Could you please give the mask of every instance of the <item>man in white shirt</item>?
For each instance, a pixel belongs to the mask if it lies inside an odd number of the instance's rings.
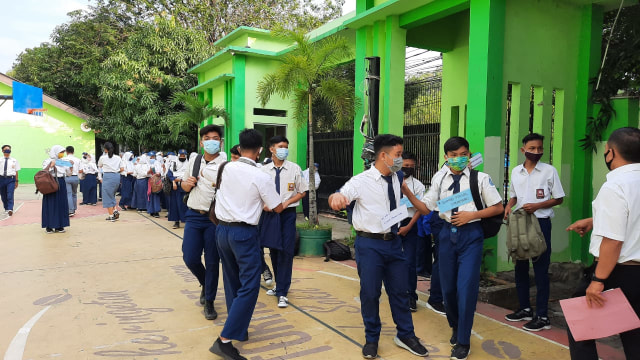
[[[189,161],[188,169],[183,174],[181,184],[182,189],[189,194],[185,216],[185,224],[182,248],[184,263],[198,280],[202,288],[200,301],[204,306],[204,315],[207,320],[213,320],[218,317],[213,305],[217,293],[219,274],[219,265],[220,259],[216,245],[215,233],[216,227],[209,219],[208,212],[215,193],[215,186],[219,167],[225,162],[220,155],[222,136],[222,129],[216,125],[208,125],[200,129],[200,145],[204,150],[204,155],[192,156]],[[198,161],[199,167],[198,175],[194,177],[192,172]],[[201,259],[204,250],[205,263],[203,266]]]
[[[587,288],[579,290],[574,296],[585,296],[589,307],[613,306],[607,305],[602,295],[603,291],[615,288],[620,288],[628,300],[636,314],[640,317],[640,289],[638,285],[640,277],[640,129],[627,127],[614,130],[605,146],[604,161],[610,171],[592,206],[592,218],[580,220],[568,227],[569,231],[573,230],[582,236],[593,228],[589,250],[595,258],[595,269]],[[575,341],[568,329],[571,360],[598,360],[595,340]],[[640,353],[640,328],[619,334],[627,359],[637,359]]]
[[[470,154],[468,141],[461,137],[452,137],[445,142],[444,147],[445,156],[449,169],[438,173],[434,177],[430,188],[421,201],[415,197],[407,186],[403,185],[403,193],[421,213],[426,214],[435,209],[439,209],[439,215],[445,222],[439,236],[439,263],[440,277],[448,322],[453,331],[450,340],[452,347],[451,359],[458,360],[466,359],[470,352],[470,338],[479,290],[480,268],[482,257],[484,235],[480,220],[498,215],[503,211],[502,199],[489,175],[481,172],[477,172],[477,177],[480,199],[486,208],[479,210],[473,201],[470,186],[472,173],[468,166]],[[451,203],[463,203],[457,207],[447,208],[441,200],[446,199]]]
[[[14,194],[15,190],[18,186],[18,172],[20,168],[19,162],[14,158],[10,157],[11,151],[12,149],[10,145],[3,145],[2,148],[3,156],[0,160],[0,195],[5,211],[9,216],[13,216],[14,198]]]
[[[81,163],[80,159],[74,156],[74,146],[66,146],[66,159],[71,160],[73,165],[69,169],[66,175],[65,179],[67,191],[67,196],[69,207],[69,217],[74,216],[77,208],[77,196],[79,181],[78,175],[79,167]]]
[[[417,356],[427,356],[428,352],[415,335],[412,317],[409,308],[409,299],[406,263],[402,248],[402,241],[398,235],[399,224],[382,220],[390,215],[402,214],[402,207],[400,203],[400,182],[396,174],[402,167],[403,139],[394,135],[385,134],[376,136],[374,140],[375,164],[369,169],[351,178],[340,190],[329,197],[329,206],[338,212],[355,200],[352,221],[357,234],[355,245],[357,267],[360,280],[360,295],[361,311],[365,328],[366,342],[362,350],[363,358],[370,359],[378,357],[378,344],[381,328],[379,312],[379,303],[383,281],[388,296],[393,319],[397,329],[397,335],[394,339],[395,344]]]
[[[273,221],[275,217],[279,217],[280,232],[262,232],[261,244],[269,248],[273,271],[275,275],[276,288],[266,291],[268,295],[276,296],[278,300],[278,307],[283,308],[288,306],[288,293],[291,283],[296,234],[296,208],[308,190],[308,184],[302,177],[301,168],[296,164],[287,160],[289,141],[285,136],[277,135],[270,139],[270,151],[272,155],[272,161],[260,169],[271,177],[284,209],[279,215],[268,214],[270,209],[265,209],[260,221]]]
[[[265,207],[277,213],[281,213],[284,208],[270,176],[258,169],[255,160],[262,150],[262,135],[254,129],[246,129],[239,134],[241,158],[236,161],[226,163],[221,172],[221,178],[216,197],[215,213],[219,223],[216,230],[217,246],[222,264],[225,295],[228,315],[221,333],[209,350],[213,353],[227,359],[246,360],[231,343],[232,340],[244,341],[248,339],[248,328],[259,294],[262,266],[257,226],[262,212]]]
[[[551,328],[548,316],[548,304],[550,288],[548,272],[552,247],[551,240],[551,219],[554,214],[553,207],[561,204],[565,195],[557,171],[553,166],[539,161],[543,154],[543,136],[536,133],[530,133],[523,138],[521,152],[525,155],[526,159],[524,163],[515,167],[511,175],[510,200],[506,207],[505,219],[507,219],[512,210],[523,209],[529,214],[533,213],[538,220],[548,248],[545,253],[536,258],[532,259],[536,284],[536,316],[534,316],[530,303],[529,280],[529,260],[517,260],[515,266],[515,279],[520,307],[516,312],[506,315],[505,319],[512,322],[521,321],[528,321],[522,328],[529,331],[538,331]]]
[[[308,222],[309,212],[309,193],[308,191],[302,199],[303,213],[305,218]],[[314,163],[315,168],[314,177],[315,182],[315,186],[316,192],[319,187],[321,182],[321,178],[319,172],[318,173],[319,167],[319,163]],[[309,173],[309,167],[302,172],[303,179],[307,182],[308,186],[310,186]]]

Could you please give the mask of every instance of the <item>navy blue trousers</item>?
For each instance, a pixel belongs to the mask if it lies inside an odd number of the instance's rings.
[[[460,227],[455,227],[446,222],[440,233],[439,265],[441,285],[443,293],[447,319],[451,328],[457,329],[457,338],[458,344],[469,345],[475,310],[477,303],[484,236],[479,222],[470,223]]]
[[[418,296],[416,291],[417,287],[417,270],[416,257],[417,245],[421,238],[418,234],[417,224],[415,224],[409,232],[405,236],[401,236],[403,249],[407,271],[408,292],[410,297],[418,301]],[[410,219],[405,219],[407,220],[402,222],[402,226],[405,226],[409,223]]]
[[[434,211],[430,221],[433,240],[433,260],[431,277],[430,288],[430,296],[428,302],[434,304],[444,302],[442,292],[439,263],[440,233],[445,223],[445,221],[439,217],[439,212]]]
[[[208,215],[201,214],[189,209],[186,213],[186,222],[184,230],[182,249],[184,263],[205,289],[205,300],[214,301],[217,293],[219,274],[219,265],[220,259],[216,245],[216,225],[209,220]],[[205,264],[203,266],[201,258],[204,251]]]
[[[417,238],[416,249],[416,272],[419,274],[432,274],[433,270],[432,266],[433,262],[433,249],[431,237],[431,234],[424,236],[420,236]]]
[[[287,209],[280,214],[281,236],[282,238],[283,250],[270,248],[270,256],[276,284],[276,296],[287,296],[289,290],[291,285],[293,262],[295,247],[296,229],[295,225],[296,221],[296,212],[294,207],[292,210]]]
[[[548,218],[540,218],[538,219],[547,247],[546,252],[537,258],[532,259],[535,277],[537,291],[536,300],[536,315],[542,317],[548,317],[548,304],[550,292],[550,286],[548,270],[549,269],[551,252],[551,220]],[[522,309],[531,307],[530,300],[529,267],[529,260],[517,260],[515,266],[515,276],[516,286],[520,307]]]
[[[245,340],[250,322],[253,314],[259,293],[262,268],[260,245],[257,227],[253,226],[233,226],[219,225],[216,231],[217,245],[222,265],[225,294],[228,316],[220,336],[234,340]]]
[[[0,196],[5,210],[13,210],[14,204],[15,181],[15,177],[6,177],[0,176]]]
[[[85,174],[85,178],[82,182],[82,194],[83,192],[82,204],[97,204],[97,174]]]
[[[389,241],[368,238],[357,236],[355,243],[355,253],[358,273],[360,278],[360,292],[361,312],[365,329],[365,337],[367,342],[378,343],[381,329],[381,323],[379,313],[379,301],[381,294],[381,287],[383,282],[389,299],[392,317],[397,329],[397,337],[402,338],[415,336],[412,317],[409,307],[409,299],[407,281],[407,268],[405,259],[402,249],[402,240],[398,237]]]
[[[135,179],[132,175],[127,175],[125,176],[121,176],[121,186],[120,190],[121,196],[119,203],[120,207],[126,207],[124,206],[132,207],[133,191],[134,187]]]
[[[64,177],[57,177],[59,188],[56,192],[44,195],[42,199],[42,221],[41,228],[50,228],[54,229],[67,227],[70,226],[68,202],[67,198],[66,183]]]

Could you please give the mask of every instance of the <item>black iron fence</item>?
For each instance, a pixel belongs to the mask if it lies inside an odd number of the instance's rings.
[[[314,134],[314,156],[315,162],[319,164],[319,171],[321,178],[321,184],[317,191],[318,211],[330,211],[328,204],[328,199],[329,195],[340,189],[345,182],[353,175],[353,130],[347,130],[345,131],[337,131]]]
[[[439,149],[440,123],[432,123],[430,124],[404,126],[403,133],[404,145],[403,147],[405,151],[409,151],[415,154],[418,160],[416,168],[416,173],[415,177],[426,185],[429,185],[434,174],[439,170],[439,166],[445,161],[439,158]]]

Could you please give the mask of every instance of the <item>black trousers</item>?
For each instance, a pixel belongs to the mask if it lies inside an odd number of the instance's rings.
[[[640,266],[628,265],[617,265],[612,272],[604,284],[604,289],[620,288],[630,303],[637,315],[640,316]],[[598,360],[598,357],[595,340],[575,341],[569,329],[568,331],[570,352],[572,360]],[[621,333],[620,336],[625,354],[627,359],[636,359],[640,358],[640,329],[636,329],[628,332]],[[582,282],[580,287],[574,295],[574,297],[585,296],[586,290],[590,281],[588,279]]]

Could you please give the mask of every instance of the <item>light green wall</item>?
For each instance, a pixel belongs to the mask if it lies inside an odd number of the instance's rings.
[[[8,101],[0,109],[0,134],[2,134],[2,144],[10,144],[12,148],[12,154],[20,163],[22,169],[19,173],[20,183],[33,183],[33,175],[40,170],[43,160],[48,159],[48,150],[54,145],[66,146],[71,145],[75,147],[76,157],[84,151],[94,154],[95,150],[95,135],[92,131],[84,133],[79,127],[85,120],[55,107],[45,102],[42,106],[48,110],[43,117],[11,112],[12,102]],[[9,95],[13,92],[10,86],[0,83],[0,94]]]
[[[210,69],[203,73],[199,74],[199,84],[212,79],[222,74],[231,73],[233,72],[232,61],[225,61]]]

